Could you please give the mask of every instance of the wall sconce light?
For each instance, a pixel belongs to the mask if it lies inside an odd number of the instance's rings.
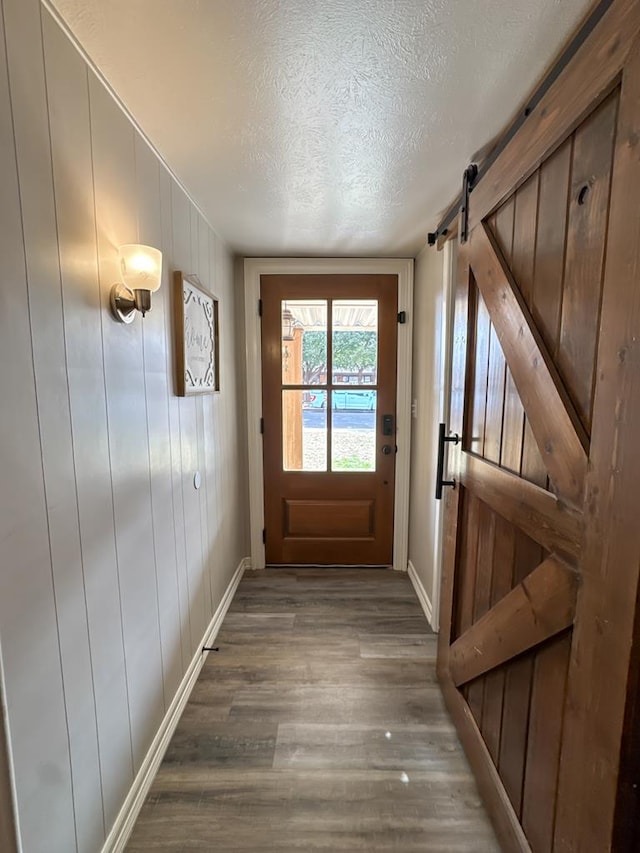
[[[162,252],[150,246],[134,244],[126,244],[119,247],[119,260],[122,283],[114,284],[111,291],[111,309],[116,320],[129,324],[134,320],[136,310],[141,312],[143,316],[151,309],[151,293],[160,289],[162,269]]]

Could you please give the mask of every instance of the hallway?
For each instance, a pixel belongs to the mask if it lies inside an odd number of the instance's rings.
[[[447,714],[435,678],[436,637],[431,633],[407,575],[385,570],[307,568],[246,572],[215,643],[220,652],[209,655],[140,815],[127,849],[128,853],[147,851],[288,851],[299,850],[455,853],[495,853],[499,850],[465,758]]]

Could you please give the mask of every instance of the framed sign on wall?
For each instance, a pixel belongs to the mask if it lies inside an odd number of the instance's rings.
[[[177,396],[185,396],[219,391],[218,340],[218,302],[202,285],[195,277],[176,271],[174,275],[174,311],[175,327]]]

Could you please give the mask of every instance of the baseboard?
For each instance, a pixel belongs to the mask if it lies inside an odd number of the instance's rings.
[[[190,664],[154,739],[102,849],[102,853],[122,853],[125,847],[172,736],[208,653],[201,650],[203,646],[210,646],[215,639],[244,572],[250,565],[250,558],[244,558],[238,566]]]
[[[431,601],[414,566],[410,560],[408,563],[408,573],[417,596],[419,600],[430,626],[433,627],[433,609]]]

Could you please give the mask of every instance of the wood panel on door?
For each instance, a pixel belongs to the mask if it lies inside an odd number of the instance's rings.
[[[397,275],[267,275],[261,277],[266,562],[272,564],[388,565],[392,564],[396,430]]]
[[[612,4],[547,98],[556,107],[557,136],[550,134],[551,122],[522,129],[505,151],[503,171],[517,181],[509,193],[500,175],[500,159],[471,195],[470,239],[459,247],[450,429],[463,435],[462,447],[450,446],[447,478],[457,480],[446,501],[441,627],[438,670],[447,700],[505,849],[541,853],[600,853],[636,850],[638,794],[637,676],[640,620],[636,611],[640,557],[637,432],[640,413],[640,234],[636,199],[640,188],[640,43],[630,48],[629,27],[640,32],[640,11],[625,1]],[[601,55],[611,56],[627,44],[607,80],[584,70]],[[575,115],[575,102],[586,78],[592,81],[591,109]]]

